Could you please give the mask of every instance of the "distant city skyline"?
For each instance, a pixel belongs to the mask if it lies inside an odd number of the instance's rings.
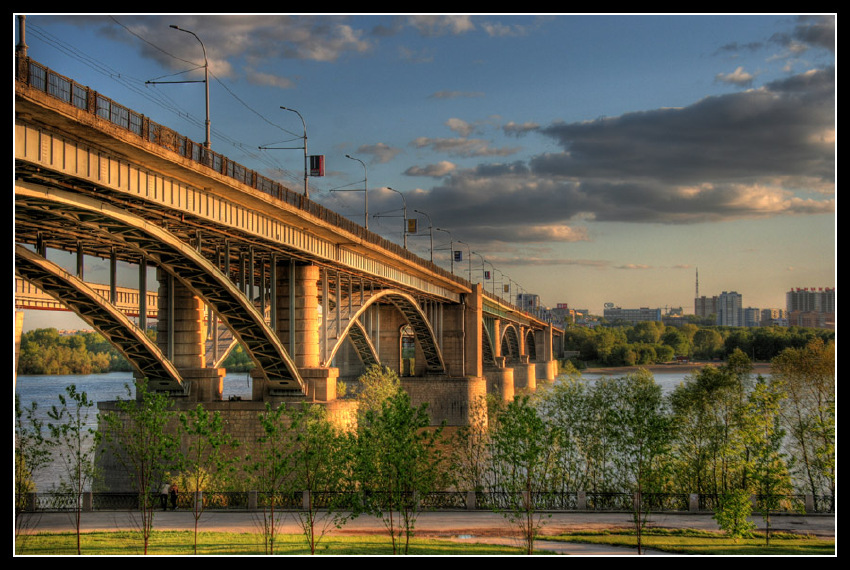
[[[310,198],[363,225],[363,193],[332,191],[364,181],[364,167],[345,155],[362,160],[368,173],[369,229],[401,245],[401,191],[410,210],[424,211],[442,232],[434,232],[434,261],[449,268],[449,240],[465,242],[495,268],[497,280],[507,278],[551,308],[562,302],[600,315],[607,301],[621,307],[679,307],[692,313],[696,267],[701,295],[737,290],[747,307],[781,308],[791,287],[836,287],[835,136],[835,15],[760,14],[748,15],[439,14],[307,15],[262,14],[27,14],[29,57],[200,142],[204,140],[203,86],[153,83],[201,76],[203,58],[198,40],[169,26],[190,30],[202,41],[209,59],[212,149],[299,190],[303,184],[303,157],[293,150],[258,150],[281,140],[298,141],[303,123],[280,107],[295,109],[304,117],[311,153],[325,156],[325,176],[310,178]],[[408,236],[409,248],[428,260],[428,238]],[[59,321],[58,315],[27,315],[25,330],[35,321]],[[94,281],[106,273],[93,260],[85,275]],[[482,262],[475,256],[472,280],[480,280]]]

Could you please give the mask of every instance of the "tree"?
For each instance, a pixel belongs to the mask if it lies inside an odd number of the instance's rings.
[[[197,555],[197,540],[199,521],[205,506],[204,491],[211,486],[212,481],[223,478],[233,469],[236,459],[232,452],[238,446],[238,442],[226,432],[221,416],[217,411],[210,413],[201,403],[195,408],[179,415],[180,423],[187,445],[182,455],[181,468],[181,489],[195,493],[192,510],[194,521],[194,551]]]
[[[825,343],[821,338],[810,341],[804,348],[787,348],[771,361],[771,373],[773,378],[781,382],[787,396],[782,405],[782,422],[789,436],[789,445],[798,459],[795,470],[805,487],[817,500],[822,495],[828,495],[834,505],[835,495],[835,436],[835,342]]]
[[[665,460],[668,455],[672,440],[672,426],[670,418],[666,412],[661,389],[649,372],[643,370],[612,381],[616,388],[616,397],[609,411],[611,418],[610,423],[616,426],[615,435],[616,456],[623,483],[635,493],[633,504],[633,517],[637,538],[638,553],[642,553],[642,532],[652,506],[648,494],[663,492],[667,482],[667,465]]]
[[[737,541],[737,539],[749,537],[756,526],[749,518],[752,513],[752,503],[750,491],[741,488],[728,491],[719,495],[714,511],[713,516],[719,527],[729,536]]]
[[[384,401],[396,394],[401,388],[400,380],[396,372],[387,367],[375,364],[367,369],[365,373],[358,378],[359,388],[357,393],[358,411],[359,420],[364,422],[367,412],[380,412]]]
[[[382,402],[380,411],[368,410],[365,415],[365,422],[358,427],[356,472],[362,495],[361,499],[362,511],[381,518],[391,538],[394,553],[407,553],[419,511],[417,498],[439,487],[443,458],[438,445],[442,429],[430,429],[430,420],[426,404],[416,407],[412,407],[409,395],[404,390],[398,390]]]
[[[723,340],[721,334],[715,329],[702,328],[694,333],[693,342],[693,355],[698,358],[711,359],[719,355],[723,348]]]
[[[153,526],[155,508],[154,491],[160,488],[169,471],[173,471],[177,464],[178,441],[168,426],[176,418],[167,395],[147,390],[146,378],[136,384],[137,397],[133,399],[129,386],[127,386],[128,399],[116,401],[117,410],[101,413],[103,429],[99,432],[107,449],[111,450],[118,462],[124,466],[131,478],[132,485],[138,494],[138,508],[140,516],[144,551],[146,555]]]
[[[14,509],[16,534],[31,523],[31,517],[26,515],[29,505],[29,496],[36,491],[35,480],[36,475],[52,460],[49,444],[44,434],[44,421],[39,417],[37,403],[33,401],[29,407],[22,407],[19,396],[15,394],[15,450],[14,483],[15,500]]]
[[[553,433],[527,396],[517,396],[498,417],[491,439],[491,454],[497,484],[505,494],[505,505],[497,509],[510,523],[519,529],[527,554],[533,554],[535,537],[542,524],[543,519],[536,506],[535,497],[548,489],[552,468]]]
[[[291,459],[294,476],[292,486],[306,494],[304,507],[297,511],[296,515],[311,553],[315,554],[317,546],[331,526],[339,528],[353,515],[349,499],[353,484],[351,477],[352,448],[351,439],[328,421],[324,406],[306,404],[290,412],[290,429],[293,433]]]
[[[74,495],[74,507],[77,554],[81,554],[81,539],[80,532],[83,491],[92,484],[95,474],[95,462],[96,448],[94,444],[96,431],[89,426],[89,410],[96,404],[88,398],[86,392],[78,392],[75,385],[66,386],[67,399],[64,394],[59,395],[60,407],[53,405],[47,416],[54,421],[48,423],[50,435],[49,442],[60,462],[63,470],[63,476],[60,487]]]
[[[291,484],[292,462],[292,435],[285,423],[286,406],[282,405],[275,408],[267,401],[264,411],[259,414],[259,420],[261,427],[261,435],[257,438],[252,455],[246,456],[245,468],[259,494],[262,505],[262,525],[265,554],[274,554],[275,542],[281,513],[278,508],[283,494],[287,489],[287,484]]]
[[[787,466],[781,449],[784,433],[779,424],[780,401],[785,397],[776,381],[769,382],[760,376],[746,406],[744,417],[744,434],[751,453],[748,465],[748,479],[755,493],[757,505],[766,524],[766,545],[770,545],[771,523],[771,512],[778,509],[783,496],[791,492],[792,488]]]

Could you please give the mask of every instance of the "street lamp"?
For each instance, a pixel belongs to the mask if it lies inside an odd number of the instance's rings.
[[[470,283],[472,282],[471,271],[471,250],[469,244],[466,243],[462,241],[458,240],[458,243],[460,243],[466,246],[468,255],[467,254],[468,264],[468,279]]]
[[[206,111],[205,130],[206,139],[204,145],[205,149],[210,150],[210,120],[209,97],[208,64],[208,62],[205,47],[203,43],[194,32],[181,28],[175,25],[170,25],[171,28],[188,33],[195,37],[201,45],[204,56],[204,74]]]
[[[355,157],[346,154],[345,157],[356,161],[360,162],[364,169],[364,219],[365,229],[369,230],[368,229],[368,176],[366,164],[361,160]]]
[[[418,210],[413,210],[416,212],[425,215],[428,219],[429,223],[430,245],[430,261],[433,262],[433,228],[430,216],[426,213],[422,211]]]
[[[399,191],[394,189],[390,187],[386,187],[390,190],[400,195],[403,201],[403,236],[404,248],[407,249],[407,213],[406,200],[404,194]]]
[[[476,255],[481,259],[482,275],[482,286],[486,291],[486,284],[483,283],[484,279],[484,265],[485,261],[483,257],[480,253],[474,252],[474,251],[470,253]]]
[[[453,275],[453,260],[454,256],[453,249],[453,238],[451,233],[447,230],[439,228],[434,228],[438,231],[441,231],[447,233],[450,237],[450,260],[451,272]]]
[[[301,120],[304,134],[303,135],[304,143],[303,147],[304,153],[304,193],[305,197],[309,198],[308,179],[308,161],[307,138],[307,132],[306,123],[302,115],[297,110],[282,106],[281,105],[280,109],[289,111],[295,113]]]

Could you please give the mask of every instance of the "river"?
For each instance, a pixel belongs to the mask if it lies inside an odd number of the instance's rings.
[[[97,402],[129,398],[125,387],[133,383],[132,372],[115,372],[106,374],[82,375],[57,375],[17,376],[15,391],[20,398],[21,406],[29,407],[33,402],[37,403],[37,416],[44,421],[48,420],[47,412],[55,405],[59,406],[59,394],[65,394],[66,385],[74,384],[78,391],[84,391],[90,400]],[[669,393],[689,375],[695,371],[693,367],[653,367],[652,371],[656,381],[665,393]],[[251,398],[251,382],[248,373],[226,374],[223,384],[223,398],[227,399],[232,396],[239,396],[246,400]],[[53,464],[36,476],[36,487],[42,491],[48,491],[58,484],[61,475],[60,466]],[[603,369],[588,371],[582,374],[582,379],[590,381],[601,378],[622,376],[628,373],[629,369]],[[90,412],[89,425],[95,429],[97,410],[95,406]],[[764,373],[757,369],[756,373]]]

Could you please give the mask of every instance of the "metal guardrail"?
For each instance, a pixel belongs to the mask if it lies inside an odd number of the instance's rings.
[[[41,512],[74,511],[80,508],[84,511],[113,511],[134,510],[139,507],[140,495],[132,492],[118,493],[87,492],[79,496],[73,493],[49,493],[30,493],[17,497],[16,507],[19,512]],[[533,493],[535,511],[566,512],[572,511],[595,512],[632,511],[635,499],[634,493],[557,492]],[[475,492],[447,491],[418,495],[414,498],[419,509],[425,511],[458,510],[500,510],[516,508],[523,498],[503,492]],[[275,509],[297,511],[305,509],[307,495],[303,492],[277,493],[273,495],[249,491],[245,492],[205,492],[201,494],[204,510],[263,510],[274,503]],[[712,513],[717,503],[717,496],[709,494],[696,495],[684,493],[656,493],[643,495],[642,499],[651,512],[685,512]],[[835,514],[834,497],[827,495],[782,495],[777,513]],[[322,509],[334,504],[336,508],[344,508],[348,501],[359,500],[357,494],[316,493],[312,498],[314,507]],[[181,493],[176,504],[179,509],[193,510],[195,497],[194,493]],[[157,509],[162,508],[159,493],[149,495],[150,505]],[[165,508],[172,507],[169,499]]]

